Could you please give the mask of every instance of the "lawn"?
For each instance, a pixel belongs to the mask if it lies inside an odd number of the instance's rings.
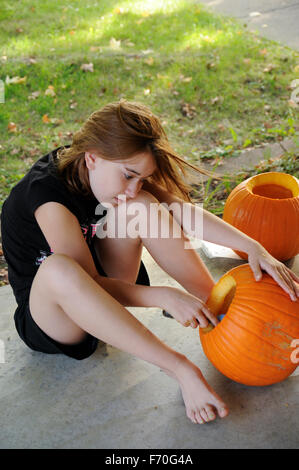
[[[174,148],[192,162],[200,165],[201,158],[221,152],[224,157],[231,157],[240,149],[298,134],[298,109],[290,99],[292,91],[291,82],[299,76],[299,53],[249,32],[242,23],[210,13],[195,0],[179,0],[117,1],[109,0],[66,1],[8,0],[1,6],[0,17],[0,79],[4,84],[4,103],[0,103],[0,206],[13,185],[19,180],[36,159],[55,147],[71,143],[72,135],[92,112],[109,102],[123,98],[144,102],[160,117]]]

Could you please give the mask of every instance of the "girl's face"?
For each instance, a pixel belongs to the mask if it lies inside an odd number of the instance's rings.
[[[89,175],[90,187],[96,199],[103,205],[109,203],[115,206],[121,203],[120,195],[125,195],[127,199],[134,199],[142,187],[143,182],[156,170],[156,163],[153,155],[149,152],[141,152],[126,160],[117,160],[111,161],[101,158],[98,154],[94,153],[85,152],[85,160]]]

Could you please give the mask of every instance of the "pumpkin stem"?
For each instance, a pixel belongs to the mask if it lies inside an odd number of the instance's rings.
[[[210,311],[217,316],[221,314],[226,314],[232,301],[235,294],[236,288],[236,282],[233,276],[229,275],[221,278],[213,287],[210,295],[208,300],[206,304]],[[215,327],[210,323],[206,328],[202,328],[201,331],[204,334],[209,332]]]

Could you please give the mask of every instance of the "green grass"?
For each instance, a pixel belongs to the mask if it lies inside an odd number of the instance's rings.
[[[217,148],[228,156],[242,148],[266,141],[275,141],[298,133],[298,110],[289,106],[291,82],[298,77],[299,54],[292,50],[247,31],[242,23],[212,14],[194,0],[102,1],[51,1],[23,0],[16,2],[9,0],[2,5],[0,13],[0,79],[18,77],[27,79],[22,83],[5,85],[5,103],[0,104],[0,202],[4,199],[12,187],[37,158],[54,147],[70,143],[72,135],[92,112],[109,102],[123,98],[140,101],[150,106],[160,117],[175,149],[191,161],[198,163],[201,157]],[[81,64],[93,63],[94,72],[81,70]],[[49,86],[53,87],[55,95],[44,95]],[[16,132],[8,132],[8,124],[14,122]],[[35,99],[28,99],[37,91],[40,95]],[[43,122],[43,115],[48,115],[50,122]],[[184,114],[183,108],[190,111],[189,116]]]

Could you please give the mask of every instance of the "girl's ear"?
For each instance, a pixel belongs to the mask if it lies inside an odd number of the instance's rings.
[[[95,161],[97,157],[89,152],[85,152],[85,158],[86,166],[89,170],[93,170],[95,167]]]

